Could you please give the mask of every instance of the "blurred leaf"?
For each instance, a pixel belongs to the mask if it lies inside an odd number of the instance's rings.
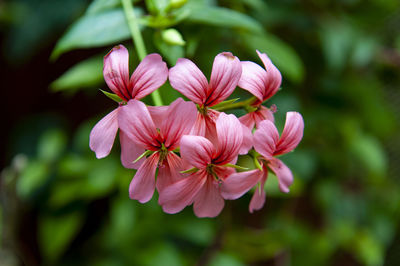
[[[53,82],[52,82],[50,86],[53,91],[61,91],[70,90],[75,91],[79,89],[95,87],[103,82],[103,74],[102,70],[103,66],[103,57],[96,56],[80,62],[66,71],[63,75]]]
[[[169,265],[178,266],[183,265],[182,259],[180,258],[180,254],[175,247],[167,243],[162,243],[153,245],[149,248],[144,250],[145,252],[141,254],[141,258],[140,265],[157,266],[162,266]]]
[[[294,82],[301,82],[304,78],[305,71],[304,66],[301,60],[293,48],[288,45],[276,37],[272,35],[268,34],[246,34],[242,33],[240,36],[242,42],[249,51],[249,53],[256,55],[256,50],[267,54],[271,60],[277,67],[282,73],[284,78],[287,78]]]
[[[189,7],[190,13],[187,19],[190,22],[208,25],[224,27],[242,29],[250,31],[257,33],[261,33],[263,30],[262,25],[251,17],[228,8],[207,6],[196,4],[189,4],[185,7]]]
[[[38,155],[39,159],[41,159],[45,161],[50,162],[57,160],[62,154],[66,147],[67,141],[67,137],[63,131],[59,129],[54,129],[46,132],[42,135],[39,141],[38,146]]]
[[[39,246],[43,257],[47,260],[53,262],[57,260],[66,250],[78,232],[81,226],[83,221],[83,217],[82,213],[77,212],[73,212],[57,216],[41,216],[39,222]]]
[[[86,11],[86,14],[89,15],[100,13],[107,10],[113,9],[113,8],[121,6],[121,0],[94,0],[89,6]]]
[[[382,265],[383,261],[384,253],[383,246],[366,231],[360,231],[354,239],[356,244],[352,247],[356,249],[356,251],[358,256],[363,263],[368,266],[377,266]]]
[[[348,59],[354,38],[355,33],[348,23],[344,23],[336,21],[322,23],[324,26],[321,30],[320,34],[322,41],[322,48],[328,64],[331,68],[336,70],[343,69]]]
[[[360,135],[349,141],[350,147],[354,155],[362,162],[363,166],[369,170],[369,172],[377,176],[384,176],[386,172],[387,166],[387,162],[385,153],[381,145],[376,138],[369,136],[364,135]]]
[[[86,48],[97,47],[117,43],[129,38],[130,36],[130,32],[125,17],[123,9],[116,9],[112,10],[108,10],[100,13],[85,15],[75,22],[57,43],[50,58],[55,59],[63,53],[78,48]],[[134,10],[138,13],[136,15],[139,19],[142,14],[142,10],[137,8]]]
[[[33,160],[28,162],[28,164],[22,172],[20,176],[17,180],[17,187],[16,187],[18,195],[22,198],[26,198],[32,196],[36,192],[45,184],[49,177],[50,171],[48,164],[45,161]]]
[[[212,266],[243,266],[246,265],[236,258],[230,255],[222,253],[219,253],[215,256],[214,256],[209,265]]]

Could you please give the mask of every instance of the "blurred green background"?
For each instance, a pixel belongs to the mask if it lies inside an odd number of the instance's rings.
[[[122,43],[130,50],[131,72],[138,63],[120,0],[40,0],[11,0],[0,2],[1,80],[3,90],[1,139],[2,143],[0,197],[0,265],[177,265],[369,265],[400,265],[400,22],[400,4],[398,0],[266,0],[159,0],[133,1],[148,51],[161,53],[171,68],[179,57],[189,57],[209,76],[215,54],[229,50],[241,59],[261,63],[256,54],[256,49],[267,53],[283,75],[282,89],[265,105],[277,104],[276,123],[282,129],[286,111],[302,112],[305,122],[304,138],[296,151],[281,158],[293,171],[296,179],[290,193],[284,195],[278,191],[276,177],[269,178],[266,186],[267,200],[263,210],[248,214],[250,192],[237,201],[226,201],[226,206],[219,217],[212,219],[195,218],[191,206],[176,215],[165,214],[157,203],[157,195],[148,204],[141,204],[128,198],[128,187],[134,171],[123,169],[119,160],[119,146],[115,145],[111,155],[98,161],[88,147],[89,132],[96,122],[117,106],[100,92],[99,88],[108,91],[102,76],[102,57],[115,45]],[[167,84],[159,90],[167,104],[181,96]],[[231,96],[245,98],[250,95],[239,89]],[[166,29],[177,30],[172,37]],[[151,105],[151,97],[143,99]]]

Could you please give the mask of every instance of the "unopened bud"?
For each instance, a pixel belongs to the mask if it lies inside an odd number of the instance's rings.
[[[185,40],[184,42],[182,35],[175,29],[172,28],[164,30],[161,32],[162,40],[164,41],[168,44],[173,45],[177,45],[181,46],[185,45]]]
[[[170,0],[170,7],[173,8],[179,8],[186,4],[187,0]]]

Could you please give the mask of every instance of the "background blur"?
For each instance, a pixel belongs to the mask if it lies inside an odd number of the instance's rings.
[[[305,121],[304,138],[296,151],[280,158],[293,170],[296,179],[290,193],[286,195],[278,191],[276,178],[271,176],[267,182],[267,203],[261,211],[249,214],[248,209],[251,193],[236,201],[226,201],[226,206],[220,216],[214,219],[198,219],[190,206],[177,215],[166,215],[157,204],[157,195],[146,205],[128,199],[128,187],[134,172],[122,168],[119,159],[119,146],[115,145],[111,155],[98,161],[88,147],[89,133],[94,124],[115,107],[115,103],[100,93],[99,88],[108,91],[102,76],[102,57],[115,45],[122,43],[130,50],[131,72],[138,62],[119,0],[40,0],[0,0],[0,76],[2,92],[1,170],[0,198],[0,265],[220,265],[400,265],[400,29],[400,4],[398,0],[268,0],[200,0],[178,1],[161,0],[133,1],[140,20],[148,52],[160,52],[171,67],[179,57],[191,58],[208,76],[215,54],[229,50],[241,59],[261,63],[256,54],[256,49],[267,53],[283,75],[282,89],[266,105],[277,104],[276,122],[282,130],[286,111],[301,111]],[[160,91],[166,104],[180,95],[166,84]],[[162,30],[174,27],[183,39],[170,37]],[[238,89],[232,97],[249,97],[247,93]],[[144,100],[151,105],[151,97]]]

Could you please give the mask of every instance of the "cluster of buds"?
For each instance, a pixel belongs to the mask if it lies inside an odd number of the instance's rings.
[[[138,169],[129,186],[129,197],[143,203],[151,199],[156,188],[159,194],[158,202],[166,213],[177,213],[187,206],[193,204],[194,213],[199,217],[215,217],[222,211],[225,199],[230,200],[237,199],[254,187],[256,188],[249,206],[249,212],[262,208],[265,201],[264,185],[270,169],[278,177],[280,191],[287,193],[293,181],[293,176],[290,170],[277,156],[290,152],[299,144],[303,135],[304,124],[302,116],[296,112],[287,112],[283,131],[280,137],[274,122],[275,105],[269,108],[261,105],[279,90],[282,78],[279,71],[265,54],[257,52],[265,68],[248,61],[241,61],[229,52],[220,53],[215,57],[209,82],[197,66],[190,60],[183,58],[178,59],[176,65],[169,70],[159,54],[151,54],[144,58],[129,78],[129,57],[127,49],[121,45],[115,47],[105,56],[103,74],[107,84],[114,94],[107,93],[110,97],[119,100],[119,106],[96,124],[90,135],[90,147],[96,154],[97,158],[103,158],[109,154],[118,130],[121,148],[121,162],[125,168]],[[168,106],[147,106],[139,100],[162,86],[168,78],[172,87],[190,100],[177,99]],[[241,102],[231,100],[225,101],[238,86],[255,96]],[[254,169],[250,170],[236,165],[238,156],[247,154],[252,157],[254,162]],[[234,115],[222,112],[234,108],[244,108],[248,114],[238,118]]]

